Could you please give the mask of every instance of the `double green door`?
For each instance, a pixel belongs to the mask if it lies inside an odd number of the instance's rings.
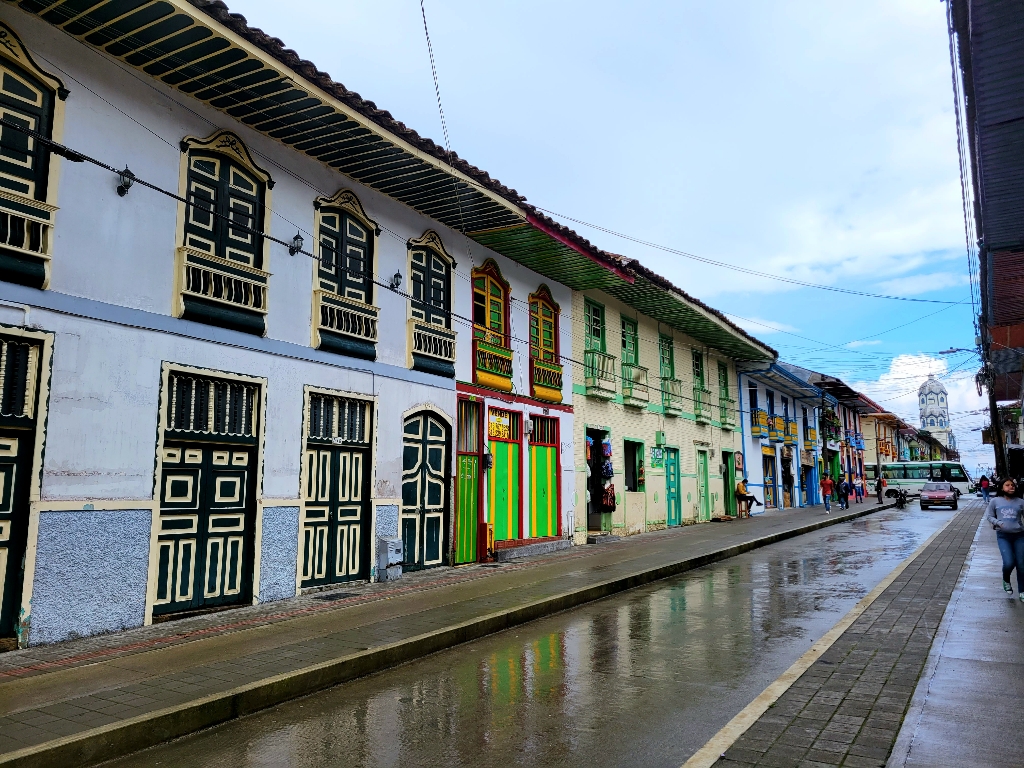
[[[441,565],[443,561],[448,529],[448,484],[450,433],[448,426],[434,412],[424,411],[409,417],[404,422],[403,443],[402,504],[400,522],[404,553],[403,570],[414,570]]]
[[[488,499],[489,521],[494,527],[494,541],[500,541],[518,539],[520,535],[519,515],[520,505],[520,446],[518,442],[491,440],[489,444],[493,462],[488,474]]]
[[[530,444],[529,449],[530,483],[530,537],[549,537],[558,535],[558,497],[557,450],[556,446]]]
[[[679,457],[678,449],[672,448],[665,448],[665,457],[666,496],[667,512],[667,525],[672,526],[682,525],[682,508],[680,492],[680,480]]]
[[[708,455],[706,451],[698,451],[697,454],[698,508],[700,521],[709,521],[711,518],[711,503],[709,487],[709,476]]]
[[[477,561],[479,498],[479,469],[480,459],[478,455],[460,453],[457,458],[457,502],[455,564],[471,563]]]

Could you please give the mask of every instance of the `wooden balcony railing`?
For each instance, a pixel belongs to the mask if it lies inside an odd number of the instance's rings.
[[[637,365],[622,363],[622,391],[624,404],[637,407],[644,407],[649,403],[648,369]]]
[[[561,364],[545,362],[535,358],[530,359],[532,396],[537,399],[555,403],[562,403],[563,372]]]
[[[586,350],[584,354],[584,367],[586,395],[602,399],[613,399],[617,391],[615,357],[596,350]]]
[[[769,437],[769,414],[763,409],[755,408],[751,410],[751,435],[756,439],[763,439]]]
[[[509,393],[512,389],[513,363],[513,351],[505,346],[474,338],[474,379],[476,384]]]
[[[456,342],[456,332],[439,326],[430,325],[414,318],[407,321],[408,332],[409,366],[414,369],[451,378],[455,378]]]
[[[378,337],[378,319],[379,311],[377,307],[352,300],[324,290],[315,290],[313,310],[313,347],[371,360],[376,358],[376,344]]]
[[[719,402],[719,419],[722,429],[730,430],[735,429],[736,423],[736,401],[725,394],[720,393]]]
[[[817,429],[809,427],[805,431],[804,446],[804,450],[814,450],[817,443]]]
[[[191,247],[184,246],[177,249],[180,294],[179,317],[259,335],[265,334],[265,316],[267,312],[267,293],[269,273],[247,265],[217,257]]]
[[[797,446],[798,430],[797,422],[791,419],[785,419],[785,427],[784,444],[788,446]]]
[[[696,422],[702,424],[709,424],[712,419],[711,391],[705,387],[698,385],[693,387],[693,403]]]
[[[52,254],[52,232],[56,207],[6,190],[0,190],[0,279],[41,289],[47,288],[49,281],[49,267]]]
[[[769,417],[769,433],[768,437],[771,442],[776,443],[783,443],[785,440],[785,432],[786,426],[784,417],[779,415],[770,416]]]
[[[666,415],[675,416],[680,416],[684,411],[684,403],[683,386],[681,382],[673,378],[662,378],[662,403]]]

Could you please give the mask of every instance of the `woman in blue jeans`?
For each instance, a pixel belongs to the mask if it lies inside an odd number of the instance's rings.
[[[992,524],[997,533],[997,541],[1003,564],[1002,570],[1004,591],[1013,594],[1010,579],[1011,574],[1016,567],[1017,575],[1018,597],[1024,604],[1024,499],[1015,497],[1016,487],[1013,479],[1005,479],[999,487],[998,494],[988,505],[985,515],[985,520]]]

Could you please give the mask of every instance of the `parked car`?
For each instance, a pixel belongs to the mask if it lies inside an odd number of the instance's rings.
[[[958,494],[956,489],[948,482],[931,482],[925,484],[922,488],[920,496],[920,505],[921,509],[927,509],[933,506],[949,506],[956,511],[958,504]]]

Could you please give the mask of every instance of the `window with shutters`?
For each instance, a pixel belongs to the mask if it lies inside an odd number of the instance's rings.
[[[662,334],[659,338],[660,375],[664,379],[670,380],[675,378],[674,358],[673,337]]]
[[[412,369],[454,378],[455,344],[456,334],[451,328],[451,283],[455,262],[445,249],[440,236],[430,229],[423,236],[408,243],[409,263],[409,364]]]
[[[40,69],[13,30],[0,22],[0,120],[4,121],[0,126],[0,280],[44,289],[48,286],[56,196],[55,181],[58,160],[36,137],[51,138],[63,115],[63,100],[68,94],[61,81]]]
[[[348,190],[341,190],[331,198],[320,198],[313,204],[316,209],[316,263],[313,301],[313,347],[371,360],[376,358],[379,310],[374,304],[375,289],[374,285],[376,241],[379,228],[366,214],[355,194]]]
[[[536,293],[529,295],[530,325],[530,350],[531,392],[533,397],[550,402],[561,402],[563,381],[561,361],[559,355],[559,306],[554,300],[547,285],[540,285]]]
[[[222,131],[207,139],[186,138],[182,143],[186,188],[183,194],[187,202],[181,206],[181,238],[177,256],[177,316],[258,335],[265,334],[268,280],[264,238],[265,210],[272,181],[267,173],[256,166],[243,142],[231,132]]]
[[[628,318],[621,318],[622,344],[621,362],[625,365],[639,365],[638,329],[636,321]]]
[[[471,275],[473,294],[473,331],[474,383],[507,392],[512,391],[513,353],[509,344],[509,313],[510,287],[503,277],[497,264],[493,259],[487,259],[481,267],[472,270]]]

